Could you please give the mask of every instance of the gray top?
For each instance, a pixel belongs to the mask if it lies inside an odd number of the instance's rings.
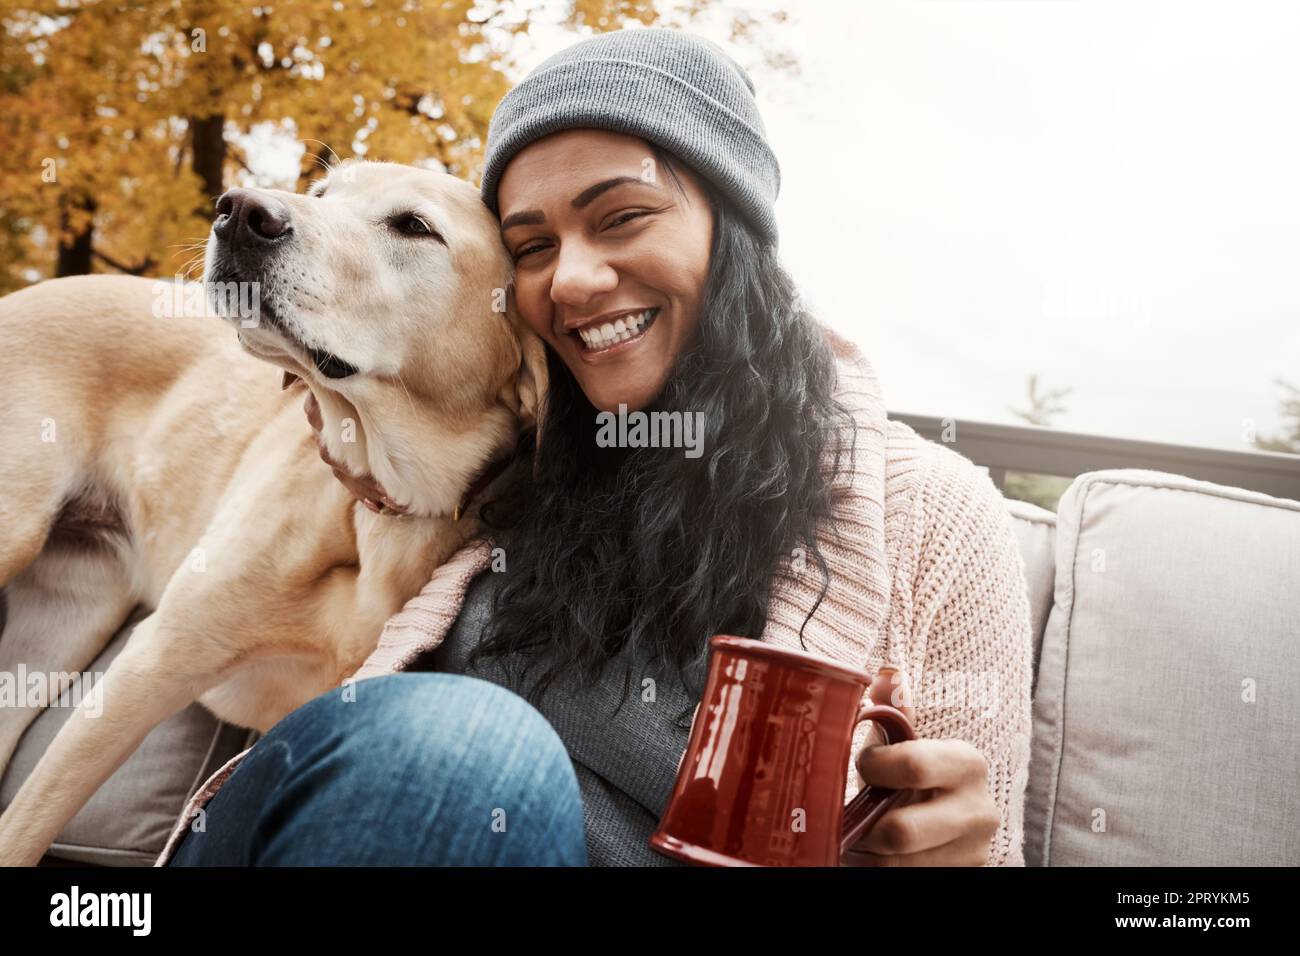
[[[553,726],[569,752],[581,790],[589,865],[596,866],[623,865],[680,865],[649,848],[648,841],[666,807],[689,735],[690,717],[700,697],[689,695],[674,673],[643,666],[634,666],[626,695],[627,655],[617,658],[594,687],[582,687],[561,679],[549,688],[538,709]],[[423,663],[440,672],[470,674],[526,696],[515,675],[497,658],[480,661],[473,672],[464,670],[470,649],[481,640],[487,623],[492,590],[500,581],[491,570],[480,573],[470,586],[462,609],[443,642]]]

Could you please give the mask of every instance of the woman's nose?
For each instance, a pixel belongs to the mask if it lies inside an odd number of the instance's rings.
[[[578,307],[584,306],[595,296],[612,290],[618,286],[618,273],[605,259],[585,244],[571,242],[560,248],[551,286],[551,298],[556,304]]]

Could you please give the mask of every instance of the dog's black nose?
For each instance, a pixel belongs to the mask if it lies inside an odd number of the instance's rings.
[[[214,223],[214,230],[219,238],[243,244],[255,244],[272,242],[283,238],[292,231],[290,210],[285,204],[274,198],[250,189],[236,188],[228,191],[220,197],[216,205],[217,217]]]

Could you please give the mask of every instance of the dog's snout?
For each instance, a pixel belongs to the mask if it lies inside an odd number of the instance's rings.
[[[248,189],[236,188],[228,191],[221,196],[216,206],[217,218],[214,224],[214,230],[219,238],[242,244],[255,244],[273,242],[284,238],[292,231],[291,214],[287,205],[273,197]]]

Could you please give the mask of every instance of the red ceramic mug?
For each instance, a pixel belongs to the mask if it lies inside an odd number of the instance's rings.
[[[734,636],[718,635],[711,639],[712,653],[706,683],[670,801],[650,844],[658,852],[691,863],[719,866],[838,866],[844,850],[856,843],[905,791],[866,786],[845,806],[843,802],[854,728],[865,719],[877,722],[889,743],[916,738],[911,724],[899,710],[863,699],[873,680],[866,672],[810,654]]]

